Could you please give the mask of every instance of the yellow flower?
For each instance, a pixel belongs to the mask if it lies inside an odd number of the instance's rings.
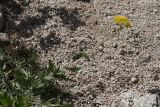
[[[127,28],[131,28],[132,26],[131,21],[125,16],[117,15],[119,16],[115,16],[113,20],[116,24],[120,26],[120,28],[124,28],[123,27]]]

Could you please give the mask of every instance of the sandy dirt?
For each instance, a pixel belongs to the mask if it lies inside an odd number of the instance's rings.
[[[8,33],[10,34],[10,38],[17,38],[29,48],[34,47],[40,56],[39,62],[40,61],[42,65],[47,65],[49,58],[63,69],[66,67],[81,67],[80,72],[74,73],[66,70],[66,75],[74,81],[63,82],[59,82],[64,89],[74,94],[79,99],[73,99],[74,105],[76,107],[118,107],[120,100],[118,96],[122,93],[129,90],[136,90],[141,93],[146,93],[150,90],[155,89],[159,89],[160,83],[160,10],[160,0],[91,0],[87,2],[83,2],[86,0],[27,0],[24,2],[18,2],[21,6],[21,10],[14,9],[6,10],[10,13],[8,16]],[[130,29],[122,30],[118,36],[114,30],[116,26],[112,21],[115,15],[126,15],[132,22],[134,26]],[[90,59],[81,58],[75,61],[72,58],[75,54],[81,52],[86,52]],[[107,38],[111,36],[108,40]]]

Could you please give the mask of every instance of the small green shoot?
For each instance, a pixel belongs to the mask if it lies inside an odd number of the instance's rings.
[[[85,53],[83,52],[81,52],[72,57],[73,61],[75,61],[83,57],[87,59],[88,60],[89,60],[89,56]]]

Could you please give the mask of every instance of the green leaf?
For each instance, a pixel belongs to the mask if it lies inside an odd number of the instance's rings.
[[[67,103],[68,102],[63,102],[63,104],[59,106],[62,107],[71,107],[71,104]]]
[[[49,60],[48,67],[48,71],[54,71],[56,67],[55,68],[54,62],[53,64],[51,60]]]
[[[49,60],[48,69],[47,67],[48,74],[45,76],[49,79],[53,78],[54,79],[54,78],[61,79],[66,79],[65,73],[66,72],[62,70],[61,71],[60,66],[58,67],[55,66],[54,63],[51,62],[51,60]],[[53,77],[52,76],[53,74]]]
[[[30,96],[17,96],[15,103],[15,107],[30,107],[31,103],[30,100],[32,100],[28,97]]]
[[[0,105],[3,107],[11,107],[11,106],[13,102],[12,97],[11,99],[11,95],[10,97],[6,92],[2,93],[4,92],[0,92]]]

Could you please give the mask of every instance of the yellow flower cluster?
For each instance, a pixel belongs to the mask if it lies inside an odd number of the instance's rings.
[[[125,16],[117,15],[119,16],[115,16],[113,20],[115,23],[116,24],[120,26],[120,28],[125,28],[123,27],[127,28],[131,28],[132,26],[131,21]]]

